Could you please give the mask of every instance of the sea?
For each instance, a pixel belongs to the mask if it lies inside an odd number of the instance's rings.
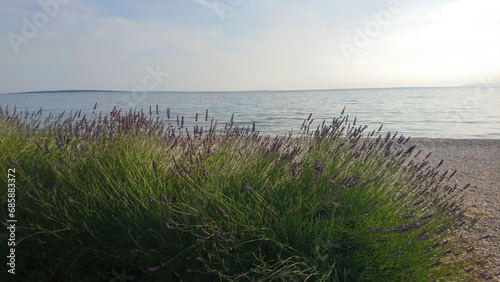
[[[279,136],[289,134],[299,136],[302,123],[311,114],[314,119],[311,130],[324,121],[328,124],[342,113],[349,116],[350,122],[356,120],[356,125],[368,125],[367,132],[383,127],[381,132],[413,137],[478,139],[500,139],[500,86],[475,85],[466,87],[391,88],[277,91],[205,92],[132,92],[87,90],[50,91],[0,94],[0,107],[10,110],[35,112],[42,108],[43,115],[75,112],[79,110],[89,115],[109,114],[114,107],[124,110],[143,110],[147,115],[151,109],[154,116],[158,107],[159,115],[166,120],[168,108],[172,119],[183,116],[187,127],[196,125],[207,126],[212,118],[218,122],[220,128],[230,121],[232,116],[236,125],[244,127],[255,125],[257,130],[263,135]],[[204,120],[208,110],[208,121]]]

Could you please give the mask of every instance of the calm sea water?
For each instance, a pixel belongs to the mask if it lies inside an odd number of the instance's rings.
[[[83,113],[90,113],[97,101],[97,112],[109,113],[114,106],[127,110],[131,108],[144,109],[149,115],[149,105],[154,109],[157,104],[161,115],[166,116],[166,109],[170,107],[172,116],[184,116],[188,125],[192,125],[197,112],[200,116],[198,124],[203,127],[205,112],[208,108],[209,115],[219,122],[219,128],[229,121],[233,112],[235,123],[240,126],[248,126],[255,122],[257,128],[262,134],[282,135],[292,131],[297,133],[303,121],[312,113],[316,124],[324,120],[328,122],[339,115],[344,107],[351,120],[357,116],[357,125],[368,125],[368,130],[378,129],[379,125],[384,124],[383,132],[398,132],[406,136],[418,137],[461,138],[489,138],[500,139],[500,87],[479,87],[431,88],[350,89],[344,90],[274,91],[234,92],[157,92],[141,93],[119,92],[98,92],[94,91],[9,94],[0,94],[0,105],[4,109],[8,104],[11,111],[16,106],[17,110],[37,111],[42,107],[45,114],[81,109]]]

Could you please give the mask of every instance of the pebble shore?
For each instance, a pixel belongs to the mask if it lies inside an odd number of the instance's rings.
[[[474,267],[480,281],[500,281],[500,139],[456,139],[412,138],[408,142],[424,152],[432,152],[430,157],[433,162],[437,163],[443,159],[442,170],[457,170],[455,181],[460,185],[472,184],[466,191],[466,199],[469,206],[469,216],[477,218],[477,222],[470,230],[464,231],[464,237],[468,238],[473,242],[475,255],[479,263]]]

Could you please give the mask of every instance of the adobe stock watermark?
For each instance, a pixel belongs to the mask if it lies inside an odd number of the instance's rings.
[[[15,274],[16,268],[16,249],[18,242],[16,242],[16,225],[17,221],[16,212],[16,168],[7,168],[7,180],[8,184],[7,187],[8,191],[7,196],[7,203],[8,218],[6,223],[2,222],[6,227],[9,233],[7,245],[9,247],[7,256],[9,269],[6,271],[11,274]],[[12,162],[13,164],[17,164],[16,162]]]
[[[126,103],[129,107],[133,108],[142,101],[146,99],[148,95],[148,91],[152,91],[158,87],[165,80],[163,79],[171,75],[167,72],[162,72],[158,63],[154,69],[149,66],[145,67],[147,74],[143,77],[141,86],[140,84],[132,88],[130,93],[124,94],[122,96],[122,101]]]
[[[12,32],[9,32],[7,36],[12,48],[16,54],[20,52],[19,48],[21,44],[25,45],[39,33],[41,29],[45,27],[49,23],[50,19],[55,17],[60,11],[60,5],[64,5],[70,2],[72,0],[39,0],[38,4],[41,10],[34,13],[30,18],[22,17],[22,23],[21,30],[20,34]]]
[[[216,12],[220,20],[224,20],[225,18],[225,14],[229,12],[233,12],[234,11],[236,7],[240,6],[243,2],[243,0],[216,0],[212,2],[211,3],[213,8]]]
[[[399,0],[392,0],[387,3],[387,8],[379,11],[378,12],[372,11],[371,15],[373,19],[369,21],[365,24],[364,29],[356,28],[354,37],[353,37],[352,41],[348,42],[343,41],[339,46],[344,56],[349,63],[353,55],[361,53],[361,50],[367,47],[371,43],[372,39],[380,35],[382,31],[382,29],[387,27],[391,23],[393,16],[399,14],[402,10],[402,6]]]

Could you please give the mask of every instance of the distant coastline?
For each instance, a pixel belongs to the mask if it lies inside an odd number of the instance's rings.
[[[441,88],[462,88],[479,87],[483,86],[488,87],[500,87],[500,83],[487,83],[483,84],[479,83],[480,84],[468,84],[457,86],[415,86],[393,87],[375,87],[353,88],[343,88],[321,89],[291,89],[269,90],[262,89],[260,90],[238,90],[230,91],[232,90],[218,91],[205,91],[195,90],[189,91],[185,90],[181,91],[170,90],[162,91],[148,91],[151,93],[162,93],[160,92],[169,93],[218,93],[231,92],[235,93],[256,92],[287,92],[310,91],[318,91],[341,90],[374,90],[381,89],[379,90],[388,89],[418,89]],[[5,94],[35,94],[58,93],[80,93],[84,92],[88,93],[107,92],[111,93],[122,92],[133,92],[128,90],[97,90],[93,89],[89,90],[81,89],[71,90],[52,90],[30,91],[14,92],[4,93],[0,93],[0,95]]]
[[[481,86],[492,87],[500,87],[500,83],[477,83],[475,84],[468,84],[460,86],[458,87],[477,87]]]
[[[0,93],[3,94],[35,94],[54,93],[71,93],[90,92],[123,92],[125,91],[111,90],[44,90],[42,91],[26,91],[22,92],[4,93]]]

